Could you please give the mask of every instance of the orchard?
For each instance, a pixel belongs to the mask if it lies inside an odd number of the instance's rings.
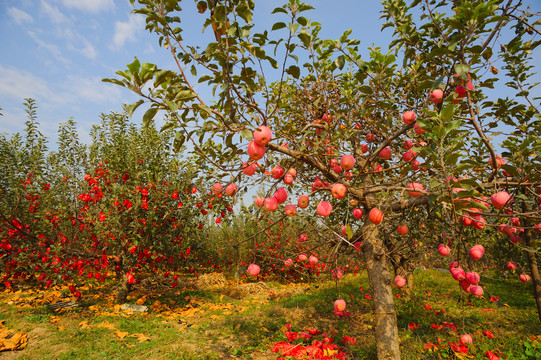
[[[54,283],[76,285],[86,277],[101,281],[116,275],[117,301],[124,304],[133,284],[149,274],[197,273],[212,270],[228,271],[247,282],[276,278],[293,281],[312,281],[315,276],[328,276],[336,284],[336,295],[328,310],[340,319],[351,315],[348,297],[340,291],[342,278],[366,270],[377,359],[401,359],[396,299],[415,296],[415,269],[440,268],[461,292],[462,303],[490,298],[484,277],[504,276],[521,281],[535,302],[541,322],[541,280],[538,264],[541,234],[541,114],[532,53],[540,43],[540,18],[516,1],[383,1],[382,27],[393,29],[393,40],[387,49],[363,46],[349,30],[336,40],[319,38],[323,25],[310,19],[311,5],[293,0],[265,15],[273,22],[264,30],[252,22],[258,9],[254,0],[198,1],[130,0],[135,13],[145,15],[147,31],[155,35],[161,50],[171,54],[171,69],[136,59],[104,82],[116,84],[141,96],[121,114],[106,115],[93,131],[92,144],[87,148],[73,136],[74,123],[62,125],[58,152],[46,156],[45,140],[39,135],[32,101],[28,103],[29,122],[25,137],[2,138],[2,173],[10,175],[0,181],[0,257],[4,287],[25,277],[49,287]],[[213,33],[206,43],[189,44],[189,33],[202,29],[183,28],[183,17],[203,17],[204,31]],[[458,340],[451,346],[455,354],[476,346],[465,320],[455,330]],[[139,106],[147,106],[140,129],[127,120]],[[298,337],[287,329],[281,355]],[[158,131],[153,120],[160,113],[166,124]]]

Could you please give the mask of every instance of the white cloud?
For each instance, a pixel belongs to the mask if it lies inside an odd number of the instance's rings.
[[[8,15],[19,25],[23,24],[32,23],[33,21],[33,17],[29,14],[22,10],[14,7],[9,7],[7,10]]]
[[[81,11],[90,12],[97,12],[114,9],[114,0],[62,0],[62,2],[65,6],[76,9]]]
[[[56,44],[47,42],[43,40],[40,39],[37,34],[31,31],[28,31],[29,36],[41,47],[42,47],[49,51],[56,59],[62,62],[67,65],[71,64],[71,60],[70,60],[62,55],[62,51],[60,49]]]
[[[50,19],[53,23],[58,25],[60,24],[64,24],[69,22],[69,20],[57,7],[53,6],[46,2],[47,1],[42,0],[41,2],[41,6],[44,13],[46,17]]]
[[[47,82],[43,79],[27,71],[11,66],[4,66],[0,63],[0,96],[14,99],[18,99],[22,102],[22,98],[35,98],[42,97],[44,94],[49,97],[54,96],[54,92],[51,91]],[[56,101],[61,100],[57,98]]]
[[[102,82],[100,77],[86,77],[70,75],[63,87],[66,92],[69,92],[74,99],[74,103],[78,99],[83,99],[86,101],[97,103],[118,103],[122,96],[120,86]]]
[[[126,22],[117,21],[115,24],[115,32],[113,38],[113,44],[117,47],[122,47],[128,40],[133,42],[137,40],[136,34],[144,30],[145,21],[143,15],[130,15],[128,21]]]

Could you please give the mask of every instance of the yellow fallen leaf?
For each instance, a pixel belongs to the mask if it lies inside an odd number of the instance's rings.
[[[115,327],[115,325],[108,322],[109,321],[105,321],[103,322],[96,326],[96,327],[101,328],[105,328],[114,329]]]
[[[223,299],[224,297],[224,294],[221,294],[220,298],[219,299],[220,303]]]
[[[79,326],[83,329],[88,328],[90,327],[88,321],[82,321],[83,322],[79,323]]]
[[[118,329],[115,333],[115,335],[119,337],[120,339],[124,339],[125,337],[129,335],[129,333],[127,332],[123,332],[119,330]]]
[[[231,315],[232,313],[232,311],[224,311],[223,314],[226,315]]]
[[[93,306],[89,306],[89,310],[94,311],[98,311],[100,310],[98,305],[91,305]]]
[[[57,326],[57,330],[60,331],[64,330],[66,328],[62,326]]]
[[[60,319],[59,318],[55,316],[51,316],[50,318],[50,322],[54,324],[60,322]]]
[[[136,301],[137,306],[138,305],[145,305],[143,304],[147,301],[146,300],[144,297],[139,299]]]
[[[137,333],[139,334],[133,334],[129,336],[131,337],[135,337],[139,343],[150,340],[150,338],[141,333]]]
[[[221,319],[221,317],[217,315],[211,315],[211,319],[213,319],[217,320]]]

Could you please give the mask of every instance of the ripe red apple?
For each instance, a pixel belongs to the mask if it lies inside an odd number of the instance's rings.
[[[259,266],[255,264],[250,264],[247,269],[248,274],[252,275],[253,276],[257,276],[260,272],[260,266]]]
[[[415,122],[416,118],[416,113],[412,111],[406,111],[403,115],[403,122],[407,125],[413,124]]]
[[[353,216],[357,219],[361,219],[363,215],[363,213],[362,209],[357,208],[353,210]]]
[[[426,131],[420,127],[418,123],[415,123],[414,128],[415,133],[421,135],[419,134],[424,134]]]
[[[284,265],[287,267],[289,267],[293,265],[293,260],[290,258],[288,258],[288,259],[284,261]]]
[[[477,229],[484,229],[486,224],[486,220],[482,217],[479,215],[475,215],[471,217],[473,218],[472,222],[473,226]]]
[[[380,151],[379,155],[381,159],[386,160],[390,159],[392,155],[392,152],[390,147],[388,146],[386,147]]]
[[[318,258],[312,255],[313,256],[310,256],[308,260],[309,262],[309,264],[314,265],[316,265],[318,262]]]
[[[426,191],[426,190],[420,183],[412,182],[407,185],[407,188],[410,189],[415,190]],[[417,197],[422,195],[422,193],[415,191],[407,191],[409,195],[413,197]]]
[[[470,256],[475,260],[478,260],[484,256],[485,250],[483,246],[481,245],[474,245],[469,251]]]
[[[380,172],[384,169],[383,168],[381,164],[376,164],[373,169],[375,173],[376,172]]]
[[[347,236],[347,225],[344,225],[341,227],[341,231],[344,236]]]
[[[411,169],[415,171],[419,170],[420,168],[420,163],[417,159],[413,159],[415,160],[412,160],[411,165]]]
[[[254,203],[255,201],[255,205],[260,208],[261,207],[265,204],[264,203],[265,199],[262,197],[256,197]]]
[[[403,235],[407,234],[408,230],[408,229],[407,225],[401,224],[399,226],[398,224],[397,230],[399,234]]]
[[[406,284],[406,280],[402,277],[399,275],[397,275],[394,280],[397,287],[401,288],[405,286]]]
[[[480,279],[480,277],[478,273],[476,272],[467,272],[465,275],[467,281],[471,284],[475,284],[479,283]]]
[[[288,194],[286,190],[282,187],[281,187],[277,189],[273,196],[277,200],[279,204],[283,204],[287,199],[288,198]]]
[[[518,236],[512,236],[511,235],[510,240],[513,244],[519,243],[523,240]]]
[[[484,292],[482,287],[477,285],[472,285],[470,288],[470,293],[473,295],[478,296],[482,296]]]
[[[242,170],[245,175],[251,176],[255,174],[256,168],[256,163],[249,164],[251,163],[248,162],[244,162],[242,165],[243,169],[244,170]]]
[[[470,293],[471,288],[471,284],[466,280],[464,279],[459,281],[459,284],[463,291]]]
[[[405,150],[410,150],[413,146],[413,144],[411,140],[405,140],[402,145]]]
[[[212,187],[212,189],[211,189],[214,195],[219,195],[223,190],[223,186],[219,183],[215,183]]]
[[[520,222],[519,218],[515,217],[513,217],[512,219],[511,217],[511,222],[513,226],[519,227],[520,226]]]
[[[297,204],[299,208],[303,209],[307,207],[308,207],[309,203],[309,196],[307,195],[300,195],[298,199],[298,204]]]
[[[516,263],[512,262],[507,262],[506,267],[507,269],[511,271],[516,269],[517,267]]]
[[[286,215],[288,216],[292,216],[296,215],[297,211],[297,209],[295,205],[289,204],[287,205],[285,205],[284,210]]]
[[[259,145],[264,146],[268,143],[269,143],[272,137],[272,135],[271,131],[268,127],[264,126],[259,126],[253,133],[253,137],[255,142]]]
[[[268,211],[274,211],[276,210],[278,206],[278,202],[276,198],[275,197],[265,198],[264,203],[265,209]]]
[[[431,101],[435,104],[442,102],[443,98],[443,91],[440,89],[434,89],[430,94],[430,101]]]
[[[263,158],[264,154],[265,154],[266,150],[265,146],[260,145],[254,141],[251,141],[248,146],[247,149],[248,154],[251,159],[256,161],[262,158]]]
[[[378,225],[383,221],[384,217],[384,215],[382,211],[377,208],[374,208],[370,210],[369,215],[369,219],[373,224]]]
[[[331,188],[331,192],[334,198],[335,197],[337,199],[341,199],[344,197],[345,197],[347,190],[346,186],[340,183],[335,183]]]
[[[351,155],[343,155],[341,158],[340,163],[341,167],[345,170],[351,170],[354,168],[355,162],[355,158]]]
[[[529,282],[531,278],[530,277],[529,275],[525,274],[521,274],[519,277],[519,279],[523,282]]]
[[[343,170],[341,166],[337,164],[333,166],[333,171],[338,174],[340,174]]]
[[[337,312],[343,312],[346,308],[346,304],[345,300],[341,299],[339,299],[334,302],[334,310]]]
[[[502,165],[506,164],[506,162],[504,158],[498,155],[496,155],[496,167],[499,169],[501,166]],[[493,167],[493,161],[492,156],[489,160],[489,166],[492,167]]]
[[[298,258],[299,258],[300,261],[306,261],[307,259],[307,258],[306,254],[300,254]]]
[[[290,185],[293,183],[294,179],[293,175],[292,175],[289,173],[288,173],[284,175],[284,180],[283,180],[285,184]]]
[[[321,201],[317,206],[317,211],[320,216],[326,217],[330,215],[332,211],[332,205],[329,203],[325,201]]]
[[[135,279],[133,275],[131,273],[127,273],[126,275],[127,279],[127,283],[130,284],[131,284],[135,283]]]
[[[498,209],[503,209],[503,208],[509,201],[511,197],[509,193],[505,191],[501,191],[496,193],[492,195],[490,199],[492,203],[493,206]]]
[[[450,269],[451,274],[454,279],[458,281],[463,280],[465,280],[465,271],[461,268],[457,267]]]
[[[411,151],[406,151],[402,156],[403,161],[405,162],[409,162],[415,158],[417,154],[415,152]]]
[[[297,173],[296,169],[294,168],[289,168],[287,172],[289,174],[293,176],[294,177],[296,177]]]
[[[443,256],[448,256],[450,254],[450,250],[449,246],[448,246],[444,244],[440,244],[438,247],[438,253]]]
[[[367,144],[361,144],[361,150],[363,154],[367,153],[369,150],[369,148]]]
[[[300,243],[304,243],[303,242],[307,241],[308,237],[307,234],[303,233],[304,234],[300,234],[298,238],[297,237],[297,241]]]
[[[473,341],[471,336],[468,334],[461,334],[459,338],[462,343],[465,344],[472,344]]]
[[[375,139],[374,134],[370,133],[369,132],[366,136],[366,141],[370,143],[371,141],[372,143]]]
[[[332,277],[335,279],[339,280],[343,277],[343,273],[342,269],[338,268],[337,268],[333,270],[332,271]]]
[[[283,176],[284,172],[283,168],[280,167],[280,166],[276,166],[272,169],[271,174],[271,176],[275,179],[279,179]]]
[[[231,196],[235,195],[237,192],[237,185],[235,184],[230,184],[225,188],[226,195]]]

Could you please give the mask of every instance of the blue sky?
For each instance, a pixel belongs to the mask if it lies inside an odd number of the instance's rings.
[[[22,104],[24,98],[31,97],[37,101],[41,131],[55,143],[59,123],[73,117],[79,125],[79,133],[83,141],[88,140],[88,133],[92,124],[98,122],[100,114],[121,109],[122,103],[132,103],[138,99],[128,91],[115,85],[100,82],[102,78],[115,77],[114,71],[124,69],[136,56],[143,62],[152,62],[163,68],[173,68],[169,54],[157,47],[157,39],[144,30],[144,17],[129,13],[133,9],[128,0],[1,0],[0,5],[0,85],[0,105],[4,116],[0,118],[0,132],[13,133],[23,131],[26,118]],[[333,1],[310,1],[317,9],[306,14],[309,18],[323,23],[322,37],[338,38],[341,33],[349,28],[353,29],[352,36],[361,40],[361,49],[374,44],[386,48],[392,34],[390,28],[381,33],[380,1],[341,0]],[[278,19],[276,15],[269,16],[269,10],[280,5],[285,1],[266,0],[257,2],[255,23],[265,26]],[[208,30],[201,35],[202,16],[185,19],[184,29],[192,28],[194,38],[210,38],[214,35]],[[541,0],[528,0],[535,11],[541,11]],[[195,6],[192,0],[183,1],[184,7]],[[133,119],[141,118],[143,110],[138,110]]]

